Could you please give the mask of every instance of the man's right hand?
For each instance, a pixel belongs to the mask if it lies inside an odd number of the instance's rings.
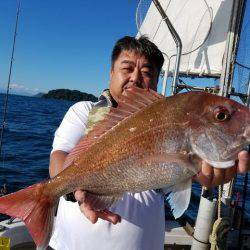
[[[80,189],[78,189],[74,192],[75,198],[78,202],[81,211],[93,224],[97,222],[98,218],[100,218],[104,220],[106,220],[114,224],[121,222],[121,217],[118,215],[111,212],[107,210],[98,211],[94,211],[91,207],[91,205],[86,201],[85,196],[86,192]],[[57,150],[52,153],[50,159],[50,163],[49,170],[51,179],[63,170],[63,165],[68,153],[67,153],[63,151]]]
[[[98,211],[94,211],[91,206],[87,201],[85,198],[86,196],[86,192],[80,189],[78,189],[74,192],[75,198],[78,201],[81,212],[90,220],[93,224],[97,222],[98,218],[100,218],[108,221],[115,225],[116,224],[120,222],[121,222],[121,217],[117,214],[115,214],[106,209],[104,210]]]

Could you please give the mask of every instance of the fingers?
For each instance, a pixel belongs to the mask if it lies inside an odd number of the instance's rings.
[[[241,151],[238,155],[238,167],[237,169],[238,173],[242,173],[243,174],[248,172],[249,171],[250,159],[249,154],[248,152],[244,150],[245,151]]]
[[[115,225],[116,224],[121,222],[121,217],[117,214],[115,214],[107,210],[97,211],[93,210],[93,209],[89,203],[85,200],[86,196],[86,191],[80,190],[82,189],[78,189],[74,192],[75,198],[79,204],[80,211],[94,224],[98,221],[98,218],[109,221],[110,222]]]
[[[83,203],[85,199],[85,196],[86,192],[80,189],[76,189],[78,190],[75,190],[74,194],[75,198],[78,202]]]
[[[106,220],[114,224],[114,225],[121,222],[121,218],[120,215],[116,214],[113,213],[107,210],[103,210],[103,211],[98,212],[99,218],[104,219],[102,220]]]
[[[207,187],[211,187],[212,181],[213,183],[214,174],[213,167],[208,164],[207,163],[203,161],[202,163],[202,167],[200,172],[195,176],[194,177],[193,179],[197,181],[202,185]]]
[[[90,220],[90,222],[94,224],[95,223],[96,223],[98,219],[98,215],[96,211],[95,213],[94,209],[93,211],[89,205],[83,202],[82,204],[78,204],[81,206],[79,206],[81,211],[86,217],[86,218]]]
[[[107,210],[98,211],[94,211],[89,204],[83,203],[80,205],[80,209],[83,214],[91,221],[91,223],[95,224],[97,222],[98,218],[100,218],[104,220],[106,220],[110,222],[115,225],[116,224],[121,222],[121,217],[117,214],[115,214]]]
[[[225,169],[222,169],[214,168],[214,177],[212,181],[211,186],[218,186],[225,183]]]
[[[224,183],[228,183],[230,181],[236,176],[237,172],[237,167],[236,165],[234,166],[229,168],[225,170],[225,179],[223,183],[224,185]]]
[[[207,163],[203,161],[201,170],[193,179],[197,181],[202,185],[206,187],[212,187],[216,186],[221,185],[230,181],[236,174],[236,166],[226,169],[221,169],[212,167],[212,166]]]

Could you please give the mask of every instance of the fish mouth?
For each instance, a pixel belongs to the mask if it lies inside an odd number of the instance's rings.
[[[207,163],[216,168],[224,169],[229,168],[235,165],[235,161],[233,160],[219,162],[215,161],[205,160]]]
[[[250,126],[245,129],[245,130],[242,134],[236,137],[234,142],[232,143],[227,143],[227,146],[225,151],[220,155],[223,162],[225,161],[236,160],[237,158],[238,153],[246,148],[250,143]]]

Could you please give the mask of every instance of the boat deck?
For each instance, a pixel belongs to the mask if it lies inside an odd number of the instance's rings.
[[[0,236],[7,237],[11,238],[11,249],[16,250],[24,249],[27,250],[31,250],[35,249],[35,246],[30,235],[23,222],[19,219],[15,219],[12,223],[8,224],[8,220],[0,222]],[[189,249],[192,242],[192,237],[188,235],[185,229],[181,227],[179,223],[174,221],[166,221],[165,238],[165,250],[169,250],[174,249],[176,250],[181,249]]]

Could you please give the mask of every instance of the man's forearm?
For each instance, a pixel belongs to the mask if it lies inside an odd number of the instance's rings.
[[[55,151],[51,154],[50,159],[49,172],[51,179],[63,170],[63,165],[67,155],[69,154],[65,152],[60,150],[56,150],[58,151]]]

